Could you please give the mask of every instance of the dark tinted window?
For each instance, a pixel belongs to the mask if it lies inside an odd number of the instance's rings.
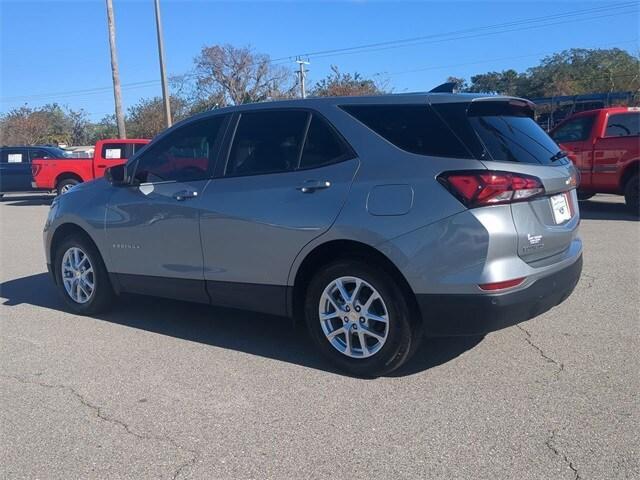
[[[404,150],[415,154],[452,157],[470,157],[469,153],[465,147],[435,112],[428,105],[349,105],[341,107],[358,120],[396,146]]]
[[[311,120],[305,141],[301,160],[300,164],[300,168],[311,168],[338,162],[346,159],[350,157],[351,153],[346,147],[344,143],[338,136],[335,131],[320,118],[314,115]]]
[[[552,138],[558,143],[569,142],[583,141],[588,139],[590,135],[595,117],[592,115],[577,118],[568,122],[561,126],[551,134]]]
[[[150,146],[146,152],[142,153],[137,162],[135,178],[141,182],[182,181],[191,181],[209,178],[210,169],[215,161],[215,146],[223,121],[222,117],[219,116],[189,124],[174,131],[154,145]]]
[[[31,160],[33,160],[39,158],[43,159],[56,158],[62,158],[59,156],[57,156],[53,154],[53,152],[42,149],[31,149],[30,152],[30,156]]]
[[[551,157],[559,151],[558,147],[548,135],[529,117],[505,116],[479,116],[470,118],[470,122],[478,134],[487,150],[491,159],[498,161],[506,161],[527,163],[552,164]]]
[[[605,136],[610,137],[639,136],[640,132],[640,113],[627,113],[612,115],[608,118]]]
[[[308,119],[309,113],[304,111],[265,111],[261,112],[242,113],[235,134],[225,173],[225,176],[248,175],[281,172],[295,169],[298,164],[302,140]]]
[[[25,163],[30,162],[27,153],[27,149],[3,149],[0,153],[0,163]]]
[[[487,101],[468,103],[438,104],[434,107],[451,128],[473,153],[475,157],[481,160],[510,161],[526,163],[553,164],[551,157],[560,150],[556,143],[547,135],[533,119],[531,108],[523,102]],[[567,160],[556,160],[556,164],[564,164]]]

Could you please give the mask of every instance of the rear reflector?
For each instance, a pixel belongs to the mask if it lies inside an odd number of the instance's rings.
[[[527,175],[496,171],[467,171],[465,172],[446,172],[438,176],[438,180],[465,205],[470,208],[481,206],[509,203],[527,200],[544,193],[544,188],[541,181],[536,177]]]
[[[480,289],[487,291],[492,291],[501,290],[514,287],[522,284],[526,277],[519,278],[500,282],[489,283],[485,284],[479,284]]]

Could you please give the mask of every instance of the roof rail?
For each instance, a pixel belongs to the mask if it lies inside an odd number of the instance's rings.
[[[446,82],[430,90],[429,93],[457,93],[457,83],[455,82]]]

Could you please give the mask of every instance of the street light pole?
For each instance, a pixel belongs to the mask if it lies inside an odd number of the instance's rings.
[[[124,116],[122,108],[121,88],[120,81],[116,47],[114,18],[112,0],[106,0],[107,16],[109,35],[109,39],[111,59],[112,77],[113,81],[115,108],[115,112],[119,138],[126,138],[126,134]]]
[[[163,100],[164,108],[165,124],[168,129],[172,124],[169,94],[166,75],[164,55],[164,50],[162,28],[160,10],[159,0],[154,0],[155,6],[155,13],[157,32],[157,36],[159,59],[161,80]]]

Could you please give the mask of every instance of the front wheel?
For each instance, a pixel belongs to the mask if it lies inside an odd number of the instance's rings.
[[[627,180],[624,191],[625,201],[627,207],[632,213],[636,215],[640,215],[640,178],[638,173]]]
[[[56,284],[67,306],[75,313],[83,315],[90,315],[106,310],[112,303],[114,295],[105,266],[97,249],[89,240],[81,236],[65,238],[56,250],[54,259],[55,263]]]
[[[418,341],[410,320],[410,309],[404,293],[385,271],[361,261],[336,261],[315,274],[308,287],[305,300],[305,319],[312,338],[322,353],[336,366],[356,376],[375,377],[388,373],[398,368],[406,361],[413,350],[412,343]]]

